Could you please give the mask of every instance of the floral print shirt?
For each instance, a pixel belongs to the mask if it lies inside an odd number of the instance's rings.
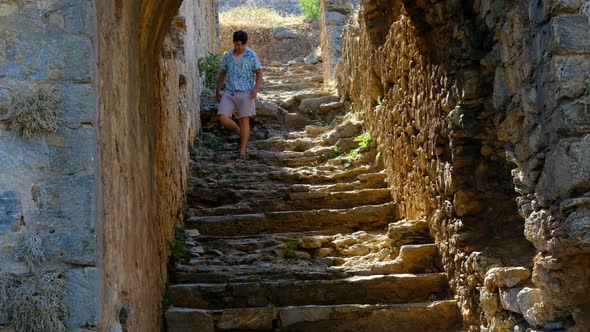
[[[227,77],[225,83],[225,91],[229,92],[240,91],[250,91],[254,89],[255,85],[255,71],[261,68],[261,65],[256,53],[249,48],[246,48],[243,53],[241,59],[237,63],[234,57],[234,50],[229,51],[224,54],[221,69],[227,72]]]

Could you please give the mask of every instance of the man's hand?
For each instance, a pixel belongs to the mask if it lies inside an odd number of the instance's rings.
[[[255,99],[257,96],[257,90],[255,89],[251,91],[251,99]]]
[[[217,103],[218,102],[222,101],[221,100],[222,95],[220,90],[217,89],[215,94],[216,96]]]

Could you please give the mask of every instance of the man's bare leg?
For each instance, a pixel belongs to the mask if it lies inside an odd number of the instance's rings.
[[[223,126],[237,134],[240,135],[241,132],[240,128],[229,116],[225,115],[219,115],[219,120],[222,124]]]
[[[242,117],[244,118],[240,118],[240,127],[239,125],[240,133],[240,155],[241,157],[246,155],[247,147],[247,143],[249,139],[250,131],[250,126],[249,117]]]

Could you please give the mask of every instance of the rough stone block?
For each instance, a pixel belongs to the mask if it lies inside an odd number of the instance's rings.
[[[550,33],[549,34],[548,47],[552,55],[567,54],[582,54],[590,52],[590,26],[587,17],[580,15],[561,15],[552,18],[549,24]]]
[[[212,317],[207,311],[198,309],[176,308],[171,308],[165,313],[168,330],[170,332],[212,332],[215,330]]]
[[[22,217],[22,209],[21,204],[18,193],[13,191],[4,191],[0,190],[0,234],[1,234],[10,230],[19,223]]]
[[[534,0],[530,1],[529,8],[529,16],[530,20],[535,22],[539,24],[543,23],[548,20],[552,16],[557,16],[563,14],[577,14],[581,5],[588,0]]]
[[[96,132],[94,128],[86,128],[74,129],[64,128],[57,133],[46,136],[46,141],[49,146],[49,166],[51,170],[64,174],[77,174],[85,171],[92,172],[96,166],[96,161],[95,150],[91,148],[96,144]]]
[[[83,328],[89,326],[96,326],[98,322],[96,314],[98,309],[96,299],[96,287],[98,279],[96,268],[91,267],[80,269],[73,269],[66,272],[66,302],[68,306],[68,320],[67,324],[69,329]]]
[[[388,236],[391,240],[392,246],[399,246],[407,244],[418,244],[431,242],[429,234],[430,233],[427,221],[423,220],[402,220],[388,225]]]
[[[551,59],[549,66],[549,75],[543,97],[553,104],[560,99],[567,98],[575,99],[580,97],[587,92],[589,83],[587,73],[590,72],[590,58],[582,56],[556,56]],[[555,109],[553,106],[545,111],[551,112]]]
[[[490,269],[486,274],[484,284],[487,290],[493,292],[495,289],[503,287],[512,287],[517,285],[525,281],[529,280],[531,275],[530,271],[526,268],[522,267],[499,267]]]
[[[326,12],[324,17],[326,26],[327,25],[340,25],[345,23],[347,16],[339,12]]]
[[[226,309],[221,316],[216,324],[218,329],[227,330],[246,330],[267,331],[271,331],[273,328],[273,321],[275,317],[275,309],[270,307],[268,308],[254,308],[232,309]]]
[[[320,106],[327,103],[338,102],[341,98],[337,96],[324,96],[326,97],[311,98],[302,100],[299,106],[299,112],[306,114],[311,114],[316,113],[320,111]]]
[[[574,102],[561,105],[558,110],[554,112],[550,119],[549,125],[551,129],[552,136],[580,136],[590,132],[590,105],[586,105],[579,101],[574,101]]]
[[[48,216],[55,216],[65,221],[65,224],[61,226],[53,225],[58,229],[79,230],[85,232],[92,232],[96,226],[95,213],[93,213],[96,205],[95,176],[83,173],[78,175],[70,176],[55,177],[45,182],[41,182],[34,185],[34,190],[40,194],[34,197],[39,208],[39,215],[35,217],[41,222]]]
[[[536,191],[543,200],[553,200],[558,198],[567,198],[573,194],[587,192],[590,188],[590,148],[590,139],[580,139],[578,140],[561,140],[547,155],[544,170],[536,187]]]
[[[564,223],[564,227],[567,233],[567,238],[575,244],[571,249],[570,252],[589,254],[590,252],[590,208],[586,207],[580,207],[568,215]]]
[[[60,22],[64,25],[59,27],[68,33],[84,34],[92,34],[95,28],[95,24],[94,7],[91,1],[76,1],[75,5],[52,11],[50,15],[48,15],[48,20],[58,23],[58,27]],[[51,20],[52,15],[59,15],[55,20]]]
[[[81,266],[91,266],[96,265],[96,236],[93,234],[61,233],[51,233],[44,237],[44,244],[49,252],[48,257],[57,257],[62,261],[66,263]]]
[[[521,313],[520,308],[517,302],[517,296],[522,288],[500,288],[499,293],[502,306],[505,310],[507,310],[518,313]]]
[[[289,308],[286,308],[280,311],[279,316],[281,325],[285,327],[298,323],[303,322],[312,322],[316,321],[325,320],[329,318],[333,309],[332,307],[293,307]]]
[[[534,304],[542,302],[542,297],[540,289],[536,289],[525,287],[517,295],[517,303],[521,312],[528,323],[534,326],[536,324],[536,320],[534,319],[533,312]]]
[[[62,117],[67,126],[80,126],[81,123],[89,123],[96,124],[98,116],[96,88],[89,84],[78,84],[64,83],[61,85],[60,92],[63,112]]]
[[[96,76],[95,67],[95,63],[94,48],[91,40],[85,37],[77,36],[73,36],[68,38],[63,42],[63,46],[66,51],[64,58],[65,67],[64,74],[66,79],[82,83],[94,82]]]
[[[500,302],[498,297],[498,293],[492,292],[487,292],[484,288],[480,294],[480,305],[487,319],[489,320],[495,316],[498,311],[499,313],[500,307]]]
[[[36,139],[24,140],[19,137],[13,132],[6,132],[0,131],[0,180],[5,175],[11,178],[0,181],[3,183],[9,183],[15,180],[14,174],[26,173],[30,174],[31,170],[46,167],[48,163],[48,155],[47,146],[39,143],[42,139]]]

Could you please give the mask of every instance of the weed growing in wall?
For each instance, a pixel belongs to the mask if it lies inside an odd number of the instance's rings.
[[[61,104],[60,100],[44,91],[39,91],[29,94],[22,94],[16,98],[15,103],[11,106],[10,111],[11,116],[10,119],[11,128],[19,133],[23,137],[28,138],[57,131],[61,123]]]
[[[30,232],[23,233],[20,245],[17,250],[19,258],[23,260],[32,268],[45,260],[43,249],[42,240],[40,236],[34,233]]]
[[[352,166],[352,163],[358,158],[360,154],[366,151],[369,147],[372,141],[370,134],[364,133],[354,138],[354,141],[357,142],[358,146],[357,148],[353,149],[346,154],[342,154],[336,158],[341,161],[342,165],[348,167]]]
[[[198,62],[199,71],[203,82],[203,89],[201,93],[201,97],[213,97],[215,94],[216,87],[221,65],[222,61],[222,54],[210,54],[209,56],[199,59]]]
[[[181,228],[175,228],[175,238],[168,241],[169,256],[168,261],[168,268],[169,272],[175,272],[176,264],[184,260],[187,256],[187,245],[186,241],[188,236],[185,230]]]
[[[21,277],[17,278],[8,274],[4,274],[0,275],[0,320],[0,324],[6,324],[14,328],[16,332],[44,331],[59,332],[66,331],[65,323],[67,316],[67,308],[65,302],[65,282],[59,273],[52,272],[48,272],[25,277]]]
[[[298,0],[298,4],[302,11],[306,17],[315,18],[319,17],[319,1],[317,0]]]

